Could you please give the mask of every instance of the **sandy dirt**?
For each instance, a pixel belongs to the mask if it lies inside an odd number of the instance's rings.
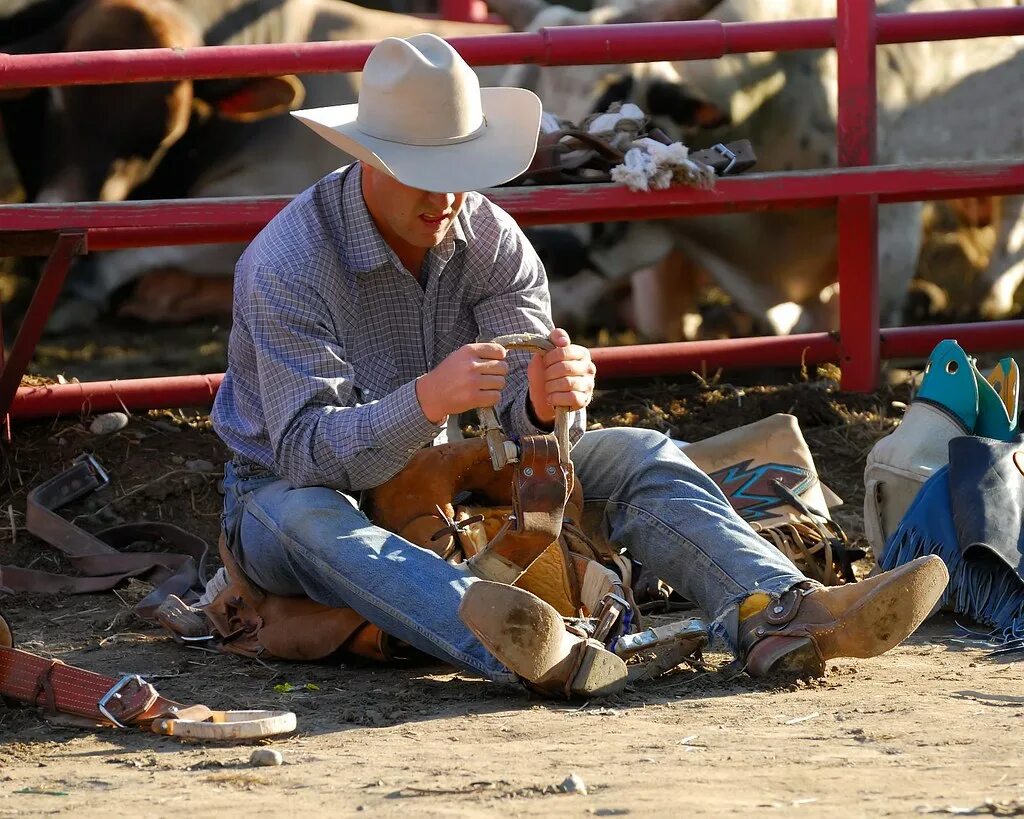
[[[227,708],[255,707],[292,709],[299,719],[296,734],[264,743],[283,752],[284,767],[251,767],[252,744],[194,744],[134,731],[91,731],[50,725],[31,709],[0,709],[0,815],[148,816],[241,814],[380,815],[749,815],[864,816],[965,812],[1024,816],[1024,663],[988,657],[985,647],[967,641],[952,618],[938,617],[896,650],[877,660],[833,662],[825,679],[798,683],[758,682],[725,670],[727,656],[709,655],[710,672],[681,668],[601,703],[553,703],[435,666],[388,668],[365,665],[266,664],[179,647],[127,611],[141,590],[133,585],[114,593],[64,598],[19,595],[2,600],[21,647],[101,671],[143,673],[169,698]],[[225,453],[202,415],[166,412],[135,415],[123,431],[98,439],[77,418],[20,427],[7,454],[9,471],[1,511],[13,510],[16,542],[5,525],[0,546],[3,562],[60,570],[61,560],[23,530],[24,491],[83,450],[94,451],[114,475],[113,487],[67,510],[91,529],[144,515],[180,523],[212,539],[218,527],[217,476],[190,471],[187,460],[221,461]],[[855,541],[859,535],[863,458],[873,441],[893,427],[906,388],[871,396],[840,395],[827,378],[780,388],[660,384],[605,392],[594,421],[655,427],[694,440],[780,410],[797,413],[825,480],[849,501],[838,518]],[[575,773],[588,792],[566,793],[562,784]]]

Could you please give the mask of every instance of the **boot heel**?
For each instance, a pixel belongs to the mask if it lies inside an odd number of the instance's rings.
[[[619,657],[605,648],[599,641],[591,639],[581,644],[579,650],[584,653],[570,686],[571,693],[589,697],[607,696],[622,691],[625,686],[627,678],[627,670],[624,661]]]
[[[808,638],[768,636],[762,639],[752,647],[746,659],[746,669],[751,676],[758,677],[777,675],[793,678],[819,677],[824,675],[825,666],[812,640]]]

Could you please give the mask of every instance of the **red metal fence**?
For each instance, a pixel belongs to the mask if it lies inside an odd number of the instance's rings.
[[[840,332],[785,337],[622,347],[594,350],[601,377],[667,374],[710,368],[837,362],[842,366],[844,388],[869,391],[878,385],[881,358],[925,355],[938,340],[954,335],[978,353],[1024,347],[1024,321],[933,327],[880,329],[878,320],[877,211],[878,203],[1011,193],[1024,190],[1024,161],[994,164],[979,162],[908,167],[875,167],[876,99],[874,69],[876,44],[1024,34],[1024,8],[875,16],[874,0],[840,0],[838,18],[767,23],[723,23],[712,21],[546,29],[537,32],[455,38],[450,42],[474,65],[533,63],[544,65],[601,64],[712,58],[732,53],[836,47],[839,59],[838,169],[811,172],[759,174],[720,181],[713,192],[681,188],[643,194],[608,185],[498,190],[487,193],[525,224],[664,218],[689,214],[835,205],[839,213]],[[273,198],[94,204],[0,206],[0,238],[25,253],[49,252],[48,264],[0,379],[0,414],[23,417],[92,410],[209,404],[220,382],[218,375],[17,388],[73,255],[90,250],[174,244],[248,240],[289,200]],[[19,87],[360,70],[374,43],[331,43],[277,45],[9,56],[0,54],[0,89]],[[463,14],[473,15],[471,4],[459,0]]]

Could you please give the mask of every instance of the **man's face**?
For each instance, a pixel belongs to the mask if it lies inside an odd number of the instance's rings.
[[[364,163],[362,167],[364,200],[385,241],[393,247],[398,243],[416,248],[429,249],[441,243],[461,209],[466,193],[433,193],[407,186],[390,176]]]

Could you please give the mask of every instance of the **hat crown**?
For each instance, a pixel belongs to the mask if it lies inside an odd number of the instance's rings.
[[[363,69],[357,120],[359,130],[378,139],[411,145],[442,145],[468,141],[481,133],[486,124],[483,114],[479,81],[475,73],[447,42],[433,34],[420,34],[405,40],[393,37],[382,40],[372,51]]]

